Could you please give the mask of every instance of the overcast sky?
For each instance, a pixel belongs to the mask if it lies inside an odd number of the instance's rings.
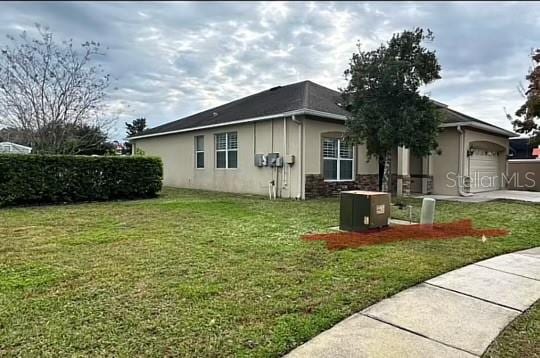
[[[23,30],[33,31],[36,22],[49,26],[59,40],[71,38],[76,42],[90,40],[99,41],[109,48],[104,63],[115,80],[109,99],[111,115],[118,115],[120,119],[112,138],[122,138],[124,134],[123,122],[138,117],[146,117],[151,127],[272,87],[309,79],[334,89],[344,85],[343,73],[358,41],[368,50],[391,38],[392,33],[416,27],[430,28],[435,33],[435,41],[429,45],[436,50],[442,69],[442,78],[425,90],[434,98],[470,115],[506,128],[511,128],[504,115],[504,107],[513,114],[523,100],[516,89],[530,67],[529,53],[533,47],[540,47],[540,3],[491,3],[487,2],[437,3],[418,2],[402,3],[377,2],[337,3],[160,3],[92,2],[54,3],[2,2],[0,6],[0,34],[16,34]],[[1,35],[0,44],[8,41]]]

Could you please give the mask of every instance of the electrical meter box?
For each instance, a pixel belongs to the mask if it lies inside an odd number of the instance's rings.
[[[262,167],[266,166],[266,159],[264,154],[255,154],[255,158],[254,163],[256,167]]]
[[[374,228],[380,228],[388,226],[390,215],[390,194],[382,192],[364,191],[354,190],[356,191],[345,191],[340,193],[340,230],[359,232]]]
[[[291,154],[287,154],[289,155],[285,155],[285,163],[290,165],[294,164],[295,160],[295,156]]]
[[[276,167],[278,163],[279,153],[273,152],[275,153],[268,153],[266,157],[267,159],[268,166],[272,167]]]

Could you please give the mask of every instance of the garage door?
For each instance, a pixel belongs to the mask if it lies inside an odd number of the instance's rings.
[[[479,192],[495,190],[499,189],[501,180],[499,168],[499,158],[496,152],[481,150],[474,150],[472,154],[469,158],[470,162],[471,192]]]

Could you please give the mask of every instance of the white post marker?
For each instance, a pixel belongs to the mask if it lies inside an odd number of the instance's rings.
[[[436,203],[435,199],[431,198],[424,198],[422,204],[421,213],[420,224],[432,225],[434,221],[435,211],[435,203]]]

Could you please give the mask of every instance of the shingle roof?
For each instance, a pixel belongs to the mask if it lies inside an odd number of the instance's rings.
[[[217,126],[221,124],[238,122],[248,119],[270,116],[294,111],[303,110],[322,112],[321,116],[325,114],[347,117],[350,113],[341,106],[342,98],[339,92],[325,87],[310,81],[304,81],[288,85],[275,87],[183,118],[145,130],[140,136],[166,134],[164,133],[186,130],[192,128],[210,126]],[[467,122],[474,122],[489,126],[502,131],[502,129],[451,109],[441,103],[434,101],[444,114],[443,122],[447,124]]]
[[[247,119],[279,114],[296,110],[307,109],[345,116],[349,113],[338,105],[341,100],[341,96],[339,92],[330,89],[309,81],[303,81],[297,83],[272,88],[222,105],[190,116],[146,130],[140,135],[154,134],[211,125],[234,122]]]
[[[504,135],[508,137],[512,137],[517,135],[517,134],[505,129],[484,121],[475,118],[470,116],[447,107],[441,108],[443,115],[443,125],[451,126],[465,123],[467,125],[480,128],[492,132]]]
[[[491,125],[491,124],[484,122],[472,117],[454,110],[447,107],[443,107],[439,109],[441,110],[443,114],[443,118],[442,119],[444,123],[459,123],[471,121],[482,123],[484,124]]]

